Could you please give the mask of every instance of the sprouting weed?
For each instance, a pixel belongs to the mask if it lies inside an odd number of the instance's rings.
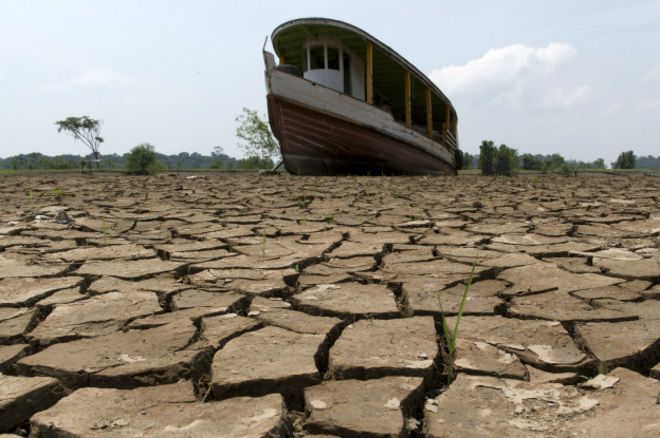
[[[33,193],[30,189],[27,193],[27,195],[29,202],[31,208],[33,205]]]
[[[57,203],[61,203],[63,196],[63,192],[61,189],[57,188],[56,188],[52,190],[52,191],[54,198]]]
[[[453,380],[455,356],[456,352],[456,345],[458,337],[458,331],[461,319],[471,286],[477,262],[477,260],[475,259],[468,279],[466,283],[456,318],[455,326],[453,331],[450,331],[442,306],[440,291],[438,294],[438,301],[441,314],[443,331],[444,337],[448,352],[447,369],[446,367],[448,383]]]
[[[312,203],[313,199],[314,198],[308,197],[303,197],[299,199],[297,204],[299,208],[303,209],[306,208]]]
[[[328,214],[322,219],[328,224],[332,224],[334,220],[334,216],[330,214]]]

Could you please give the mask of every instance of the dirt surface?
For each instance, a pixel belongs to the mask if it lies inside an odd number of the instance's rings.
[[[0,432],[35,437],[139,436],[206,437],[498,437],[658,437],[660,431],[660,178],[637,175],[611,175],[426,178],[422,177],[326,178],[241,175],[150,176],[4,176],[0,189]],[[474,280],[458,331],[455,377],[449,384],[446,373],[448,356],[441,323],[443,316],[453,329],[464,288],[474,264]]]

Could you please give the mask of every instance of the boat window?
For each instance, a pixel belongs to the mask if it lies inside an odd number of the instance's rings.
[[[327,68],[330,69],[336,70],[340,70],[339,61],[339,49],[334,47],[328,46],[327,47]]]
[[[350,57],[347,53],[343,53],[343,73],[344,93],[350,95],[352,94],[351,74]]]
[[[325,69],[325,61],[324,46],[314,46],[310,48],[310,70],[319,69]]]
[[[304,47],[303,52],[303,68],[304,72],[307,72],[309,68],[308,59],[308,48],[306,47]]]

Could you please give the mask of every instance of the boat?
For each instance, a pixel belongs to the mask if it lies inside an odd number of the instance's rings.
[[[395,51],[363,30],[342,21],[323,18],[302,18],[283,23],[272,32],[271,40],[275,55],[263,48],[269,121],[273,133],[279,142],[284,166],[289,173],[301,175],[390,175],[395,174],[418,175],[456,175],[461,159],[457,136],[457,114],[451,102],[431,80]]]

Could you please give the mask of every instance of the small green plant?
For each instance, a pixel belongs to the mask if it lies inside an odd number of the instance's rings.
[[[332,224],[334,221],[334,216],[330,214],[328,214],[324,216],[323,220],[328,224]]]
[[[453,380],[455,356],[456,352],[456,345],[458,337],[458,332],[460,323],[466,302],[469,294],[477,262],[477,260],[475,260],[472,266],[470,274],[465,286],[457,315],[455,325],[453,331],[451,331],[447,323],[446,317],[443,310],[441,301],[440,292],[438,294],[438,300],[441,314],[443,331],[445,341],[448,353],[447,364],[446,368],[448,383]]]
[[[298,207],[302,208],[306,208],[312,203],[313,199],[312,197],[303,196],[303,197],[298,200]]]
[[[104,245],[107,241],[108,233],[108,228],[107,223],[103,219],[102,226],[103,239]]]
[[[61,203],[63,196],[63,192],[60,188],[56,188],[52,190],[52,191],[54,198],[57,203]]]
[[[27,195],[29,202],[30,208],[32,208],[33,204],[33,193],[30,189],[27,193]]]
[[[262,258],[265,258],[266,256],[266,236],[265,231],[262,231],[261,238],[261,252]]]

